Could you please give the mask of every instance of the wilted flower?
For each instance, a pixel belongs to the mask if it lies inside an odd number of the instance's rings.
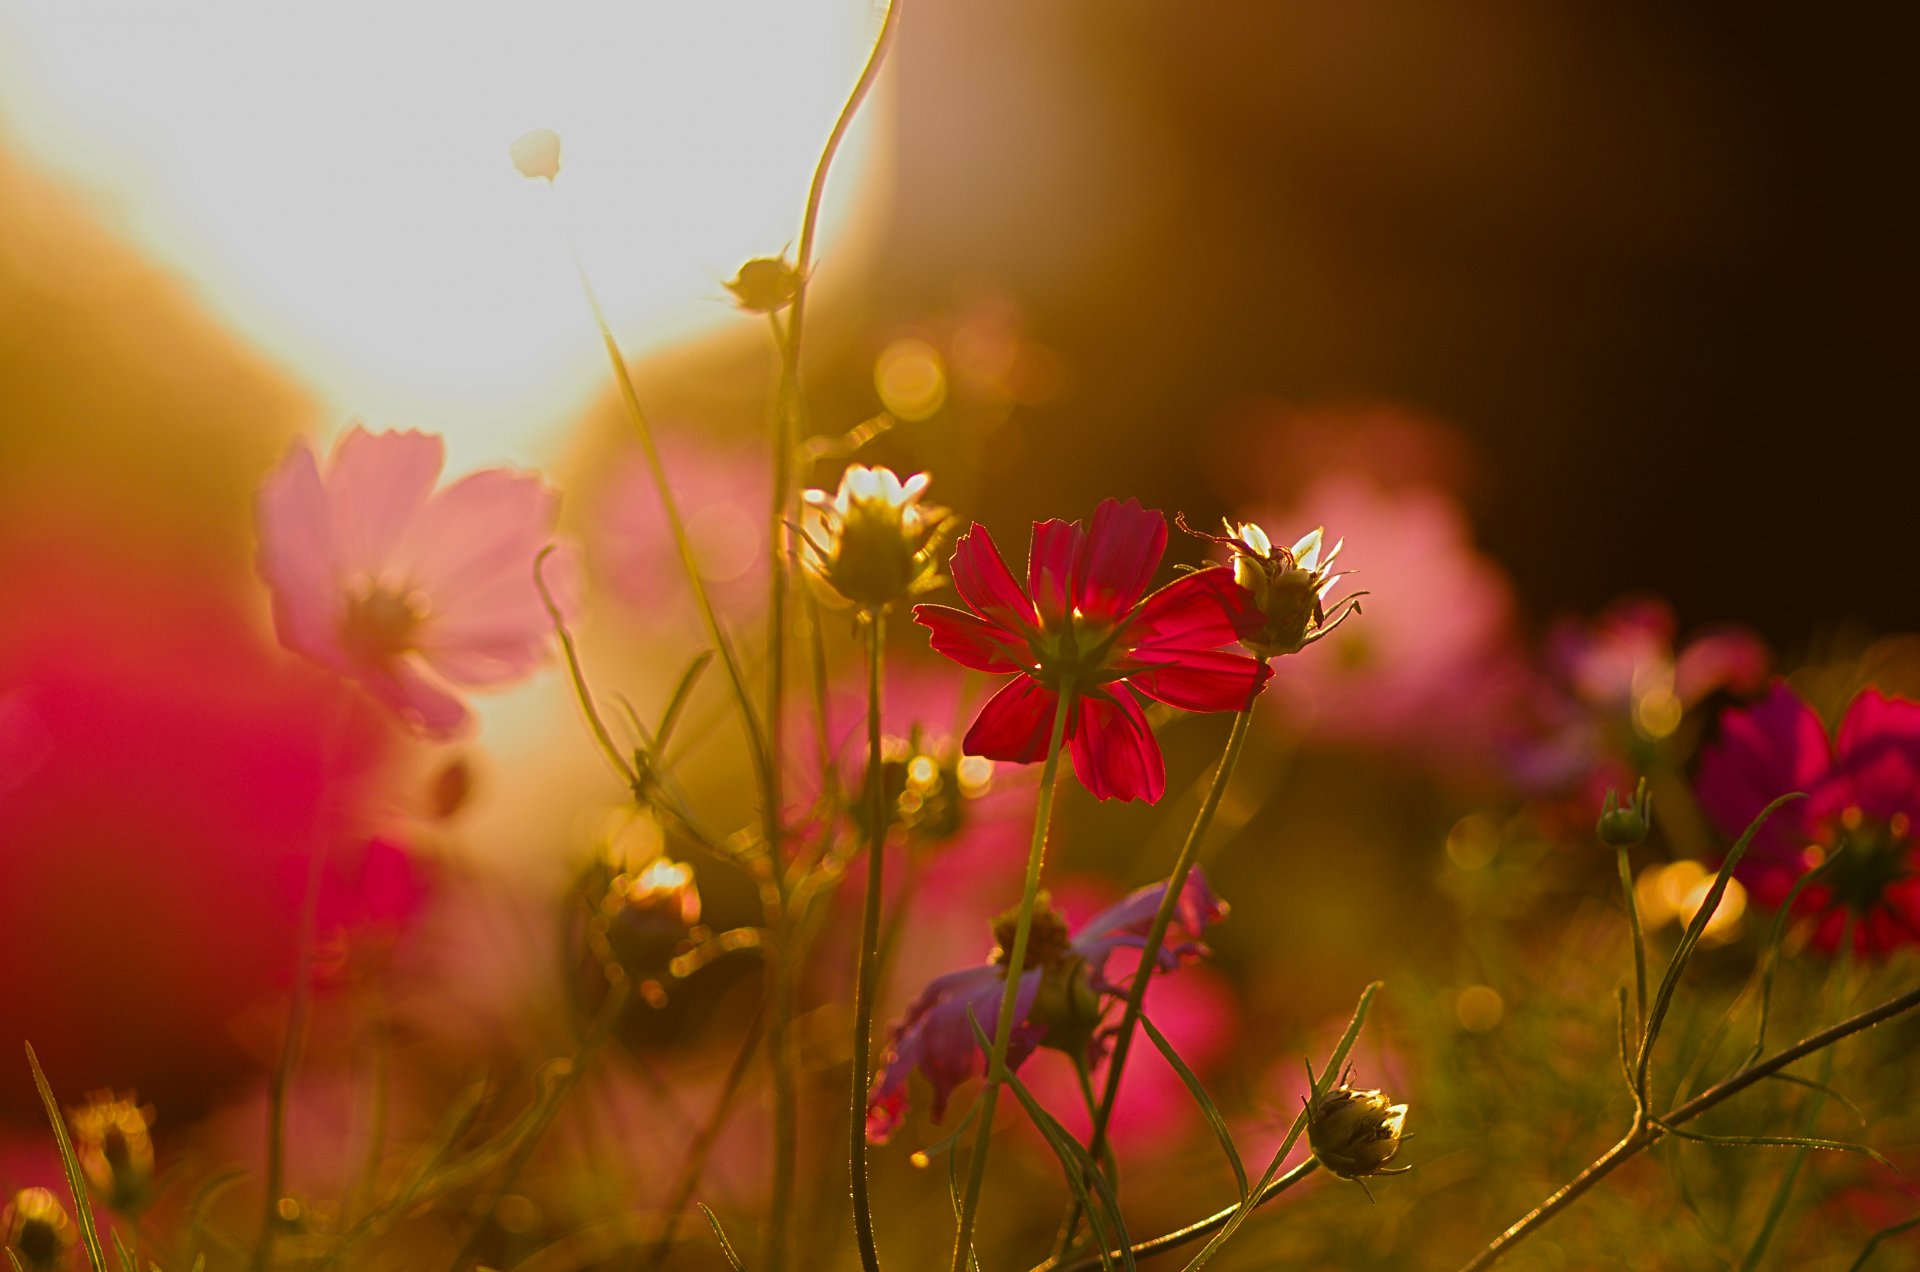
[[[398,714],[433,737],[453,736],[469,722],[468,709],[448,687],[497,687],[525,677],[544,658],[551,639],[551,622],[534,581],[534,558],[552,535],[559,498],[536,477],[499,468],[479,471],[442,490],[434,490],[445,457],[440,437],[413,431],[373,434],[354,426],[336,445],[323,473],[311,446],[301,440],[263,486],[259,499],[260,571],[272,591],[277,633],[287,647],[362,685]],[[570,557],[548,562],[547,577],[564,612],[574,604]]]
[[[1317,527],[1288,548],[1276,548],[1266,533],[1257,523],[1227,524],[1227,535],[1217,536],[1192,530],[1179,520],[1182,530],[1230,548],[1234,579],[1251,594],[1255,617],[1241,633],[1241,643],[1258,657],[1269,658],[1294,653],[1327,635],[1350,615],[1360,613],[1359,593],[1350,594],[1329,608],[1325,605],[1329,593],[1343,575],[1330,570],[1345,541],[1338,542],[1322,556],[1324,527]]]
[[[946,510],[919,504],[930,478],[922,472],[902,481],[888,468],[851,465],[844,471],[837,493],[809,489],[804,496],[809,518],[804,534],[810,568],[839,595],[862,608],[876,610],[911,598],[933,586],[936,580],[935,545],[946,516]]]
[[[50,1190],[39,1187],[31,1187],[16,1192],[6,1209],[0,1228],[4,1235],[4,1246],[18,1256],[22,1265],[31,1272],[59,1267],[76,1240],[73,1223],[63,1205]]]
[[[152,1108],[139,1106],[131,1093],[123,1097],[109,1091],[90,1094],[87,1104],[69,1113],[75,1151],[90,1185],[118,1213],[137,1216],[151,1201],[154,1164],[154,1151],[149,1129],[153,1116]]]
[[[1794,910],[1814,920],[1814,945],[1832,952],[1851,926],[1853,947],[1882,956],[1903,945],[1920,945],[1920,874],[1915,871],[1914,834],[1920,819],[1920,704],[1866,687],[1854,698],[1831,741],[1818,715],[1783,681],[1757,704],[1722,714],[1720,737],[1704,750],[1695,787],[1703,808],[1725,834],[1736,837],[1775,797],[1797,791],[1808,796],[1778,808],[1757,834],[1735,872],[1759,903],[1778,906],[1806,872],[1820,872],[1800,893]]]
[[[1327,1170],[1343,1179],[1360,1180],[1373,1175],[1403,1173],[1411,1167],[1388,1167],[1401,1145],[1408,1105],[1396,1104],[1379,1090],[1358,1090],[1343,1083],[1339,1087],[1306,1101],[1309,1143],[1314,1155]]]
[[[740,308],[751,313],[773,313],[790,305],[799,293],[801,277],[794,265],[783,257],[761,257],[748,260],[740,268],[735,278],[725,284]]]
[[[955,586],[972,613],[935,605],[917,605],[914,620],[930,629],[932,648],[966,667],[989,673],[1018,673],[982,709],[963,741],[964,753],[1020,763],[1040,762],[1047,750],[1060,691],[1073,693],[1065,727],[1076,776],[1097,797],[1158,801],[1164,789],[1164,762],[1136,694],[1191,711],[1242,710],[1272,675],[1265,662],[1222,651],[1248,620],[1247,595],[1225,568],[1197,570],[1142,598],[1165,549],[1167,531],[1163,514],[1108,498],[1097,508],[1090,527],[1054,520],[1034,524],[1028,571],[1029,599],[1003,561],[985,528],[976,524],[958,540],[951,565]]]
[[[520,136],[510,146],[509,153],[517,171],[524,177],[552,181],[558,176],[561,166],[562,147],[559,135],[550,129],[533,129]]]
[[[1039,1045],[1070,1051],[1089,1064],[1099,1060],[1106,1047],[1097,1030],[1109,1000],[1125,998],[1132,977],[1115,980],[1107,976],[1107,963],[1117,949],[1141,949],[1167,886],[1162,883],[1137,890],[1071,935],[1065,918],[1048,904],[1035,911],[1015,1006],[1017,1015],[1007,1053],[1008,1069],[1017,1069]],[[931,1116],[941,1119],[953,1088],[985,1069],[985,1057],[977,1044],[970,1016],[989,1037],[995,1035],[1005,983],[1004,965],[1016,918],[1010,914],[995,925],[998,944],[987,965],[946,974],[931,982],[891,1030],[867,1111],[867,1137],[874,1143],[884,1142],[900,1124],[907,1108],[907,1077],[917,1068],[933,1086]],[[1197,938],[1227,911],[1197,868],[1188,876],[1175,917],[1178,928],[1191,939],[1167,942],[1159,953],[1156,970],[1167,973],[1207,952]]]

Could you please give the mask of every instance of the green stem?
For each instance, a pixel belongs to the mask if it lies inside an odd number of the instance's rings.
[[[1059,759],[1069,714],[1075,697],[1073,684],[1064,681],[1058,688],[1056,709],[1041,777],[1038,802],[1012,949],[1007,954],[1005,983],[996,1023],[993,1053],[988,1057],[985,1088],[981,1098],[978,1128],[961,1208],[950,1272],[967,1272],[972,1246],[972,1237],[989,1151],[995,1107],[1005,1072],[1005,1058],[1010,1045],[1020,984],[1038,894],[1053,803]]]
[[[868,796],[868,868],[855,992],[855,1031],[850,1105],[849,1160],[856,1239],[863,1272],[879,1272],[868,1184],[868,1161],[864,1111],[870,1079],[872,1037],[882,898],[884,847],[887,835],[886,784],[882,764],[881,706],[885,611],[877,607],[866,614],[869,627],[867,792]]]
[[[1254,709],[1252,699],[1235,717],[1224,753],[1209,790],[1175,862],[1160,905],[1150,926],[1116,1034],[1113,1038],[1101,1100],[1093,1120],[1088,1156],[1099,1162],[1105,1148],[1111,1120],[1118,1098],[1121,1081],[1150,980],[1183,894],[1184,887],[1242,753]]]
[[[1637,908],[1637,900],[1627,848],[1623,846],[1616,849],[1618,872],[1629,923],[1635,974],[1635,1036],[1644,1036],[1648,1023],[1648,977],[1643,928]],[[1635,1066],[1630,1068],[1634,1081],[1633,1094],[1637,1110],[1643,1115],[1647,1104],[1646,1069]]]
[[[1321,1166],[1317,1158],[1309,1157],[1291,1170],[1269,1182],[1246,1204],[1237,1202],[1180,1229],[1132,1245],[1129,1250],[1136,1260],[1166,1252],[1223,1229],[1233,1217],[1245,1208],[1264,1205],[1316,1171]],[[1103,1266],[1101,1255],[1095,1253],[1063,1265],[1058,1256],[1036,1266],[1030,1272],[1090,1272]],[[1112,1250],[1105,1257],[1118,1264],[1124,1256],[1120,1250]]]

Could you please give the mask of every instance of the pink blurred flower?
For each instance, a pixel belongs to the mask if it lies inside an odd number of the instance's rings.
[[[984,707],[964,738],[963,751],[991,759],[1034,764],[1045,757],[1061,684],[1071,680],[1075,697],[1066,725],[1075,774],[1095,797],[1157,801],[1164,791],[1164,761],[1138,700],[1141,695],[1190,711],[1240,710],[1272,674],[1264,662],[1222,650],[1248,622],[1247,596],[1226,569],[1201,569],[1145,596],[1166,545],[1167,531],[1163,514],[1109,498],[1098,506],[1090,527],[1054,520],[1034,524],[1025,592],[1006,566],[985,528],[976,524],[958,540],[950,566],[955,586],[972,613],[930,604],[915,607],[915,621],[930,629],[933,648],[962,665],[988,673],[1017,673]]]
[[[1090,1065],[1103,1057],[1107,1045],[1098,1028],[1109,1000],[1125,998],[1132,977],[1116,981],[1107,975],[1107,964],[1118,949],[1141,949],[1167,886],[1163,883],[1139,889],[1070,935],[1065,917],[1049,905],[1036,912],[1027,954],[1032,965],[1021,974],[1007,1064],[1015,1070],[1041,1045],[1069,1051]],[[939,1122],[954,1088],[986,1067],[969,1016],[991,1037],[996,1031],[1006,978],[1001,965],[1014,920],[1008,915],[995,931],[1000,943],[988,964],[943,975],[930,982],[891,1031],[867,1112],[867,1135],[872,1142],[884,1143],[905,1117],[909,1075],[917,1068],[933,1085],[932,1119]],[[1177,930],[1189,939],[1168,941],[1157,958],[1157,970],[1165,974],[1207,953],[1198,938],[1227,911],[1196,868],[1188,878],[1175,917]]]
[[[264,484],[259,497],[260,572],[272,591],[276,630],[285,646],[364,686],[390,709],[432,737],[451,737],[469,724],[469,711],[450,689],[502,686],[528,675],[548,652],[552,624],[533,581],[534,557],[552,536],[559,498],[536,477],[504,469],[484,469],[436,492],[445,451],[440,437],[413,431],[372,434],[357,425],[339,439],[323,472],[310,445],[301,440]],[[563,611],[575,608],[572,560],[564,554],[549,562],[545,574]]]
[[[1920,872],[1915,872],[1914,835],[1920,819],[1920,704],[1868,687],[1855,696],[1832,739],[1814,711],[1783,681],[1754,706],[1723,713],[1720,737],[1703,752],[1695,787],[1702,806],[1723,833],[1736,838],[1773,798],[1798,790],[1809,797],[1778,809],[1756,836],[1735,872],[1758,902],[1777,907],[1803,875],[1818,869],[1820,877],[1806,886],[1795,904],[1796,913],[1813,921],[1815,947],[1834,952],[1851,922],[1855,950],[1883,956],[1904,945],[1920,945]]]
[[[1464,517],[1454,500],[1436,490],[1410,487],[1389,492],[1367,480],[1341,474],[1315,483],[1295,508],[1255,517],[1263,525],[1335,525],[1364,563],[1350,581],[1367,593],[1365,620],[1347,627],[1340,637],[1287,659],[1269,692],[1296,721],[1310,723],[1316,738],[1361,742],[1409,752],[1446,765],[1471,764],[1488,749],[1498,723],[1513,709],[1520,665],[1512,644],[1512,596],[1504,573],[1472,547]]]

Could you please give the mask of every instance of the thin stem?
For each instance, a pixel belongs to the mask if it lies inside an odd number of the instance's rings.
[[[988,1057],[985,1088],[981,1098],[979,1121],[966,1188],[963,1196],[950,1272],[968,1272],[972,1247],[972,1236],[987,1161],[996,1102],[1005,1073],[1005,1059],[1010,1043],[1034,910],[1036,905],[1054,796],[1058,764],[1069,713],[1075,696],[1071,682],[1064,682],[1058,687],[1056,708],[1041,778],[1038,802],[1012,949],[1007,954],[1005,985],[996,1022],[993,1054]]]
[[[1502,1233],[1459,1270],[1473,1272],[1491,1265],[1514,1245],[1571,1204],[1618,1166],[1664,1137],[1666,1128],[1683,1124],[1766,1077],[1849,1036],[1920,1006],[1920,985],[1804,1039],[1752,1065],[1665,1114],[1636,1128],[1568,1183]]]
[[[1132,1245],[1129,1249],[1135,1260],[1163,1253],[1219,1231],[1243,1208],[1242,1203],[1237,1202],[1183,1228]],[[1309,1157],[1284,1175],[1274,1179],[1251,1198],[1250,1207],[1258,1207],[1277,1197],[1316,1171],[1320,1165],[1318,1159]],[[1056,1257],[1035,1266],[1030,1272],[1089,1272],[1102,1266],[1101,1254],[1095,1253],[1065,1264]],[[1106,1257],[1116,1264],[1122,1260],[1123,1252],[1117,1249],[1109,1252]]]
[[[1160,905],[1150,926],[1113,1043],[1100,1103],[1093,1119],[1088,1155],[1098,1162],[1106,1146],[1109,1127],[1118,1099],[1121,1081],[1150,980],[1179,905],[1187,880],[1242,753],[1249,730],[1254,705],[1252,700],[1236,714],[1223,756],[1212,783],[1171,871]]]
[[[1627,848],[1623,846],[1616,849],[1618,871],[1629,924],[1635,975],[1635,1034],[1644,1037],[1648,1027],[1648,979],[1643,927],[1637,908],[1637,900]],[[1647,1105],[1646,1070],[1643,1066],[1634,1065],[1629,1067],[1637,1116],[1643,1116]]]
[[[870,1079],[871,1053],[882,896],[884,848],[888,827],[885,777],[882,766],[881,708],[885,618],[883,608],[873,608],[866,615],[869,631],[868,704],[867,720],[868,868],[855,992],[855,1028],[850,1105],[849,1160],[856,1239],[863,1272],[879,1272],[868,1184],[868,1161],[864,1111]]]
[[[269,1084],[264,1202],[260,1236],[253,1249],[251,1268],[257,1272],[271,1263],[284,1181],[287,1101],[305,1040],[311,1004],[313,953],[319,896],[329,843],[330,785],[339,764],[351,699],[344,689],[322,743],[319,778],[320,788],[315,802],[313,835],[296,940],[294,977],[286,1029],[281,1051]]]

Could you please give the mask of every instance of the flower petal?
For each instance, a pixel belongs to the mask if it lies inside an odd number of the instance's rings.
[[[1033,607],[1004,561],[986,528],[976,522],[955,544],[949,567],[956,590],[975,613],[1012,633],[1030,629],[1036,621]]]
[[[1105,980],[1104,969],[1109,955],[1117,948],[1142,949],[1167,888],[1166,881],[1140,888],[1084,924],[1072,938],[1073,949],[1088,961],[1096,984]],[[1207,927],[1225,916],[1228,908],[1213,891],[1198,867],[1190,871],[1174,913],[1175,924],[1156,961],[1161,972],[1169,971],[1207,952],[1199,942]],[[1101,984],[1101,988],[1124,994],[1126,987]],[[1176,934],[1183,934],[1187,940],[1176,939]]]
[[[1251,594],[1234,582],[1231,570],[1215,567],[1190,573],[1149,595],[1134,612],[1127,629],[1126,640],[1136,652],[1151,649],[1217,649],[1259,629],[1263,620],[1253,608]]]
[[[345,669],[346,657],[338,632],[342,600],[337,549],[327,495],[311,445],[299,440],[260,488],[256,509],[259,536],[258,571],[270,589],[277,636],[288,648],[338,670]]]
[[[558,496],[536,476],[496,467],[471,474],[439,493],[415,524],[396,565],[405,571],[409,582],[425,594],[431,611],[450,614],[465,610],[490,611],[512,602],[541,609],[532,578],[532,561],[551,536],[558,512]]]
[[[1023,675],[1012,680],[984,705],[962,742],[963,754],[1018,763],[1035,763],[1045,759],[1059,695]]]
[[[345,571],[378,578],[394,565],[402,544],[427,504],[444,462],[444,445],[441,436],[412,430],[373,434],[356,425],[339,438],[330,457],[327,480],[334,534]]]
[[[1088,692],[1075,704],[1070,746],[1076,775],[1089,792],[1101,799],[1116,798],[1127,801],[1139,798],[1153,804],[1163,796],[1165,780],[1164,761],[1145,716],[1131,694],[1117,684],[1110,689]]]
[[[462,734],[471,724],[471,714],[460,699],[433,682],[405,658],[395,658],[378,665],[358,665],[353,674],[376,698],[425,735],[436,740],[447,740]]]
[[[1168,534],[1164,515],[1157,510],[1144,510],[1137,500],[1117,501],[1110,498],[1102,501],[1093,516],[1080,559],[1080,568],[1073,581],[1074,603],[1083,614],[1099,620],[1118,621],[1144,596],[1165,549]]]
[[[1700,635],[1681,651],[1675,662],[1675,692],[1684,705],[1693,706],[1715,691],[1726,689],[1739,696],[1755,692],[1764,682],[1770,660],[1766,646],[1753,634],[1737,628],[1724,628]]]
[[[1086,536],[1079,522],[1068,523],[1056,519],[1034,523],[1029,559],[1029,591],[1041,624],[1058,629],[1066,623],[1073,604],[1073,585],[1077,566],[1086,544]]]
[[[973,1020],[991,1036],[997,1028],[1005,983],[1001,967],[991,965],[961,970],[933,979],[890,1032],[878,1079],[867,1105],[866,1133],[871,1142],[885,1142],[905,1115],[907,1078],[917,1067],[934,1088],[930,1114],[937,1123],[943,1116],[951,1090],[985,1069],[984,1058],[973,1033]],[[1017,1068],[1031,1054],[1043,1031],[1025,1021],[1041,984],[1039,971],[1024,973],[1015,999],[1016,1019],[1007,1056],[1008,1068]]]
[[[1143,669],[1127,671],[1126,681],[1130,686],[1149,697],[1184,710],[1197,712],[1238,711],[1248,706],[1253,696],[1267,684],[1273,673],[1271,666],[1261,660],[1222,651],[1202,650],[1169,651],[1167,661],[1147,664]]]
[[[930,631],[933,649],[965,667],[989,673],[1019,672],[1031,658],[1024,641],[990,621],[950,607],[922,604],[914,607],[913,620]]]
[[[1736,838],[1765,806],[1780,795],[1796,791],[1815,793],[1828,776],[1831,760],[1825,729],[1816,715],[1784,681],[1777,682],[1768,697],[1748,708],[1727,710],[1721,717],[1721,735],[1703,751],[1695,787],[1702,807],[1725,835]],[[1757,855],[1783,856],[1797,853],[1807,840],[1804,804],[1790,804],[1775,814],[1757,836],[1753,848]]]
[[[1838,729],[1836,741],[1836,768],[1843,778],[1846,801],[1875,819],[1886,820],[1899,813],[1920,822],[1920,703],[1888,695],[1871,686],[1856,695]]]

